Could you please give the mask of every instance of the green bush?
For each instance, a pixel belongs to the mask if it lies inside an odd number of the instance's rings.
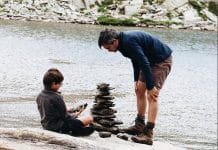
[[[104,0],[103,2],[102,0],[101,6],[99,3],[98,7],[99,5],[98,12],[106,13],[107,11],[107,6],[113,4],[113,0]]]
[[[218,16],[218,3],[213,2],[209,2],[209,6],[208,7],[209,11],[213,13],[217,16]]]
[[[115,18],[111,16],[107,15],[106,16],[104,15],[99,17],[98,16],[97,21],[98,23],[104,25],[115,25],[130,26],[134,26],[136,25],[135,20],[131,18],[125,19]]]
[[[204,19],[202,20],[206,20],[209,18],[203,13],[202,12],[202,11],[205,7],[206,9],[206,4],[197,0],[189,0],[189,2],[193,7],[194,8],[196,9],[200,17]]]
[[[102,5],[109,5],[113,4],[113,0],[104,0],[103,2],[102,0]]]
[[[140,23],[147,25],[159,25],[168,26],[168,27],[173,24],[179,25],[183,23],[179,22],[171,21],[170,20],[164,21],[156,21],[149,19],[140,19]]]
[[[203,3],[197,0],[189,0],[189,4],[191,5],[199,12],[206,7],[205,3]]]

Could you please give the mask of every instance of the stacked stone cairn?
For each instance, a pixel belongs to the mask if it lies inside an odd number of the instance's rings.
[[[115,105],[113,101],[115,98],[116,97],[112,96],[110,91],[114,89],[115,88],[110,87],[109,84],[103,83],[101,83],[97,85],[97,89],[98,91],[96,95],[95,96],[94,105],[93,103],[93,108],[91,108],[91,112],[94,119],[93,126],[95,130],[99,132],[99,136],[103,138],[112,136],[110,135],[119,133],[119,130],[118,125],[123,124],[123,122],[121,121],[116,120],[116,118],[115,114],[117,111],[111,107],[114,107]]]

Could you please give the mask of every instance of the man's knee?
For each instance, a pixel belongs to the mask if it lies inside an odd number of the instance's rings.
[[[158,96],[156,97],[151,97],[149,94],[148,97],[148,102],[150,103],[154,103],[158,101]]]
[[[135,90],[135,95],[136,93],[137,97],[144,97],[145,95],[145,91],[147,91],[143,88],[139,88]]]

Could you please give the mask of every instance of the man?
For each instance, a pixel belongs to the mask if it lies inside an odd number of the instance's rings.
[[[99,36],[98,43],[100,49],[102,46],[110,52],[115,52],[120,51],[122,55],[131,59],[133,67],[134,72],[135,90],[137,101],[137,116],[135,120],[135,125],[122,130],[129,134],[136,135],[131,138],[134,142],[151,145],[153,144],[153,129],[155,125],[156,118],[158,110],[158,96],[161,89],[163,85],[165,80],[171,69],[172,61],[172,55],[171,57],[172,50],[165,44],[155,37],[145,32],[141,31],[133,31],[119,32],[113,29],[106,29],[101,31]],[[145,115],[147,102],[148,100],[148,115],[147,124],[145,124]]]

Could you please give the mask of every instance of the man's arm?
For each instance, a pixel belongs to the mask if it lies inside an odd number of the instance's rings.
[[[135,82],[138,81],[139,75],[139,71],[140,71],[139,67],[135,61],[133,60],[131,60],[133,68],[134,76],[134,80]]]
[[[154,81],[150,65],[150,62],[149,62],[147,57],[144,55],[142,47],[139,45],[133,40],[129,43],[128,50],[128,52],[130,56],[133,61],[137,62],[138,65],[140,69],[140,71],[141,69],[145,77],[146,87],[149,91],[150,90],[154,88]]]

